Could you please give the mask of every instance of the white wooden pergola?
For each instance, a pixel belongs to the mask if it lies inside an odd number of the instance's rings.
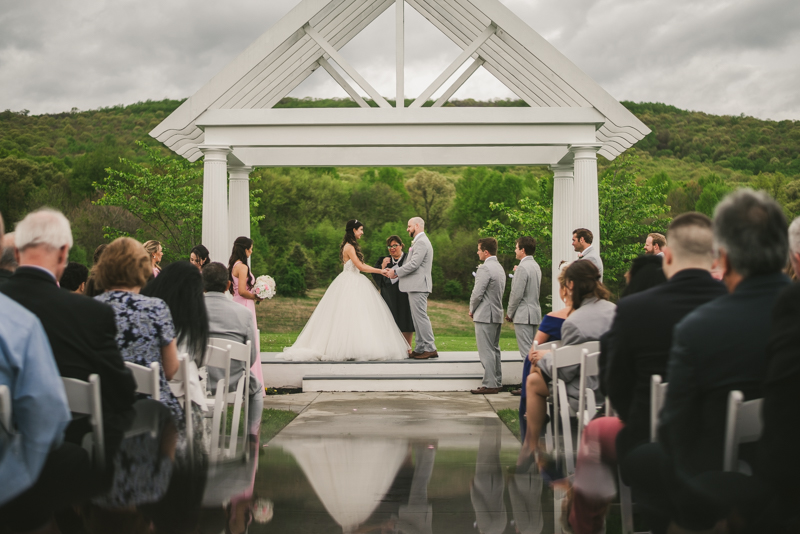
[[[149,133],[178,154],[193,162],[204,156],[203,241],[215,261],[227,261],[233,238],[249,234],[249,173],[258,166],[410,166],[549,165],[554,173],[553,248],[553,273],[561,260],[574,259],[570,233],[579,226],[590,229],[599,243],[597,153],[611,160],[651,132],[645,125],[498,0],[304,0]],[[406,109],[404,105],[404,12],[407,3],[464,50]],[[394,4],[396,11],[396,106],[392,106],[338,52],[343,46]],[[360,107],[339,109],[271,109],[318,68],[326,70]],[[458,108],[441,106],[479,69],[483,67],[531,107],[527,108]],[[432,107],[421,106],[444,87]],[[370,107],[360,95],[367,94],[379,107]]]

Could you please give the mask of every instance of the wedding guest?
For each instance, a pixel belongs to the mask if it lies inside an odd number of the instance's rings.
[[[621,295],[622,298],[648,289],[666,281],[662,265],[664,258],[660,255],[641,255],[634,259],[628,274],[626,286]]]
[[[102,293],[103,290],[97,286],[95,276],[94,274],[96,266],[102,253],[108,245],[106,244],[101,244],[96,249],[93,255],[93,262],[92,267],[90,270],[84,294],[92,298]]]
[[[610,293],[600,281],[600,273],[591,261],[575,261],[566,269],[565,276],[567,288],[571,295],[573,311],[563,323],[561,331],[563,346],[575,345],[598,340],[611,326],[616,306],[608,300]],[[545,421],[547,397],[551,394],[547,383],[551,380],[552,353],[548,351],[535,362],[535,366],[527,379],[527,433],[518,460],[518,466],[529,466],[534,453],[537,449],[539,436]],[[575,365],[558,369],[558,378],[564,381],[570,405],[576,411],[579,394],[579,366]],[[586,387],[597,389],[597,377],[587,377]]]
[[[609,335],[607,364],[600,367],[600,373],[606,375],[607,393],[618,416],[594,419],[586,427],[579,451],[574,481],[571,513],[569,519],[573,532],[580,534],[602,532],[606,508],[613,496],[617,466],[635,447],[650,442],[650,392],[652,375],[660,375],[666,380],[667,361],[675,325],[695,309],[725,294],[725,287],[711,277],[710,272],[714,257],[712,226],[711,220],[703,214],[692,212],[677,216],[669,226],[667,244],[664,249],[663,267],[669,281],[621,299]],[[656,256],[641,256],[650,259],[662,260]],[[642,272],[633,270],[635,280]],[[607,466],[607,470],[598,467],[599,462]],[[614,475],[610,480],[601,473]]]
[[[203,414],[206,409],[204,392],[200,385],[198,365],[202,365],[209,336],[209,321],[205,303],[202,276],[195,266],[186,261],[172,262],[163,269],[159,277],[151,279],[141,291],[141,295],[163,300],[169,308],[175,329],[178,354],[186,354],[190,357],[189,368],[190,380],[189,395],[192,403],[195,440],[202,440]],[[168,382],[174,397],[185,400],[184,381],[174,378]]]
[[[16,259],[15,254],[14,233],[12,232],[5,235],[0,241],[0,285],[6,282],[12,275],[18,265]]]
[[[197,270],[202,270],[203,266],[209,263],[209,251],[204,245],[200,244],[193,247],[190,252],[190,257],[189,261],[199,269]]]
[[[60,280],[60,287],[81,295],[85,294],[86,284],[89,275],[89,271],[87,267],[77,262],[69,262]]]
[[[503,315],[502,299],[506,282],[506,273],[497,259],[497,241],[493,238],[483,238],[478,241],[477,254],[480,260],[484,262],[478,269],[475,278],[475,283],[470,300],[469,315],[474,321],[479,357],[484,370],[484,375],[481,386],[477,389],[471,390],[471,394],[497,394],[502,388],[501,353],[499,343],[504,314]]]
[[[159,275],[161,271],[160,262],[163,256],[162,246],[160,242],[155,240],[149,240],[144,243],[144,247],[150,256],[152,267],[152,276],[155,277]]]
[[[97,283],[107,291],[94,298],[111,306],[115,313],[117,328],[116,340],[124,360],[147,367],[153,362],[160,363],[160,402],[168,407],[172,413],[179,431],[183,432],[185,426],[184,413],[178,401],[169,388],[168,383],[178,371],[179,365],[175,329],[169,308],[163,300],[140,294],[140,290],[152,276],[151,256],[137,240],[126,237],[121,237],[113,241],[104,251],[96,268]]]
[[[747,399],[760,398],[767,370],[766,347],[772,323],[772,312],[780,292],[791,283],[782,272],[789,251],[787,224],[782,208],[765,193],[742,188],[726,197],[715,209],[713,231],[728,293],[696,309],[677,324],[674,331],[667,369],[669,387],[659,421],[658,443],[643,445],[630,452],[620,467],[648,510],[649,522],[657,531],[664,531],[673,519],[680,528],[709,529],[719,518],[710,514],[711,508],[698,505],[686,482],[699,475],[721,470],[728,393],[732,390],[741,390]],[[753,465],[754,447],[750,444],[740,447],[740,459]]]
[[[559,296],[565,306],[560,310],[549,313],[543,317],[534,339],[538,346],[547,348],[547,342],[561,341],[561,329],[565,320],[572,311],[572,299],[567,289],[565,275],[569,262],[562,262],[558,278],[559,286]],[[522,436],[526,436],[527,426],[527,392],[526,383],[534,362],[543,357],[547,350],[535,350],[532,345],[525,359],[523,367],[522,387],[520,392],[521,396],[519,410],[520,431]]]
[[[575,251],[579,253],[579,259],[590,261],[598,270],[600,274],[600,280],[602,283],[603,275],[603,263],[599,253],[599,249],[593,246],[593,233],[589,230],[584,228],[580,228],[573,231],[572,244]]]
[[[379,273],[373,273],[372,277],[389,309],[399,329],[403,334],[408,344],[411,345],[414,328],[408,294],[400,291],[398,283],[400,278],[391,279]],[[386,240],[389,256],[379,258],[374,267],[378,269],[383,269],[399,267],[403,265],[407,257],[403,251],[404,243],[398,235],[392,235]]]
[[[515,256],[520,262],[515,268],[512,280],[511,292],[509,296],[508,305],[505,320],[514,324],[515,335],[520,353],[525,363],[532,347],[537,327],[541,321],[541,310],[539,300],[541,281],[541,269],[533,257],[536,249],[536,240],[528,235],[517,239],[515,247]],[[525,375],[524,368],[530,366],[523,363],[523,375]]]
[[[790,259],[790,265],[794,274],[793,280],[797,279],[798,274],[800,274],[800,217],[796,217],[792,222],[789,227],[788,233],[789,237]]]
[[[67,264],[68,254],[73,242],[69,221],[59,212],[47,208],[28,214],[15,228],[20,264],[10,281],[0,287],[0,291],[34,313],[43,325],[61,376],[86,381],[92,373],[100,376],[103,419],[107,456],[111,456],[121,440],[125,429],[132,420],[136,385],[134,378],[125,366],[115,340],[117,332],[113,310],[98,302],[60,289],[56,284]],[[86,417],[72,422],[67,430],[67,441],[80,443],[84,434],[91,430]]]
[[[653,255],[662,256],[664,255],[663,250],[666,245],[666,239],[662,233],[649,233],[646,239],[644,246],[645,255]]]
[[[205,305],[208,313],[209,337],[228,339],[242,344],[251,343],[250,368],[250,388],[249,429],[252,434],[259,425],[263,404],[263,381],[253,372],[253,367],[260,366],[259,354],[260,349],[251,314],[246,308],[228,299],[225,295],[231,284],[228,271],[222,263],[212,262],[203,267],[202,277],[205,294]],[[245,369],[240,362],[231,362],[230,375],[230,387],[233,392]],[[208,366],[209,391],[215,392],[218,381],[224,377],[224,371]]]

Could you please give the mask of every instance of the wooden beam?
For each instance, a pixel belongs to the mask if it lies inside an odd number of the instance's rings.
[[[462,52],[440,75],[409,107],[411,108],[420,107],[465,63],[477,50],[481,46],[496,32],[496,26],[491,24],[465,49]]]
[[[391,108],[388,102],[350,65],[336,49],[332,46],[315,30],[308,24],[304,26],[304,31],[345,71],[361,88],[367,92],[380,107],[387,108]]]
[[[368,108],[370,107],[353,88],[325,58],[321,58],[317,61],[351,97],[361,108]]]
[[[405,0],[396,0],[396,104],[395,106],[398,110],[404,108],[404,12]]]
[[[453,95],[477,70],[485,62],[480,57],[472,63],[461,75],[442,95],[433,105],[432,107],[440,107],[450,99]]]

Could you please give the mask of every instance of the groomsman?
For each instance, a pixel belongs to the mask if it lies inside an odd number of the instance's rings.
[[[502,384],[501,355],[499,343],[503,317],[502,299],[506,283],[505,272],[496,257],[498,242],[493,238],[485,238],[478,241],[477,255],[484,263],[476,270],[475,283],[470,300],[469,316],[473,318],[480,361],[485,371],[481,387],[470,392],[474,394],[496,394],[501,390]]]
[[[541,312],[539,300],[541,281],[541,271],[540,267],[533,257],[536,247],[535,238],[528,236],[524,236],[517,239],[515,252],[516,258],[520,261],[513,276],[506,317],[507,322],[513,322],[518,346],[523,359],[527,358],[534,339],[537,327],[541,320]]]

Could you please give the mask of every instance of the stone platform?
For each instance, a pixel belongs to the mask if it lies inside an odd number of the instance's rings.
[[[301,387],[304,392],[336,391],[367,392],[436,391],[466,391],[479,387],[483,376],[483,368],[476,352],[439,352],[439,359],[419,360],[406,359],[402,360],[366,362],[349,361],[345,362],[314,361],[306,362],[285,361],[279,358],[281,353],[263,352],[260,357],[266,387]],[[501,353],[503,385],[521,384],[523,361],[519,351],[505,351]]]

